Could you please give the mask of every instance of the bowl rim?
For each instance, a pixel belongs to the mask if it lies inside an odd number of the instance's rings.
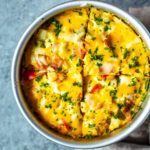
[[[77,7],[86,7],[90,4],[95,7],[109,11],[113,13],[124,20],[128,23],[132,25],[138,29],[139,33],[147,45],[150,50],[150,39],[150,35],[148,31],[141,22],[137,20],[137,19],[121,9],[111,4],[104,2],[96,1],[85,0],[81,1],[71,1],[63,3],[60,4],[51,8],[37,18],[27,29],[24,33],[19,41],[14,54],[12,62],[11,73],[12,90],[18,106],[23,115],[33,128],[46,138],[52,141],[62,145],[74,148],[84,148],[82,149],[91,148],[98,148],[112,144],[119,141],[124,138],[143,123],[149,114],[150,110],[150,98],[149,101],[147,96],[147,101],[144,107],[138,117],[133,120],[129,127],[122,130],[124,131],[118,132],[120,133],[116,135],[105,139],[101,139],[96,142],[78,143],[74,141],[67,141],[60,139],[59,138],[49,134],[45,131],[38,125],[33,120],[30,116],[29,113],[21,101],[21,91],[19,88],[19,72],[21,57],[20,55],[22,55],[23,51],[29,39],[30,34],[30,38],[36,30],[47,20],[51,17],[55,15],[68,9],[71,9]]]

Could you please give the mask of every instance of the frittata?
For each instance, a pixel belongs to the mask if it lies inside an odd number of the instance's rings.
[[[149,51],[144,42],[134,30],[122,20],[113,14],[93,7],[87,8],[78,8],[66,11],[50,19],[40,27],[32,37],[26,46],[22,61],[20,76],[21,85],[25,98],[31,109],[46,125],[63,134],[76,138],[90,138],[98,136],[102,137],[108,135],[115,130],[124,126],[130,123],[135,115],[141,108],[148,91],[150,70],[149,65]]]

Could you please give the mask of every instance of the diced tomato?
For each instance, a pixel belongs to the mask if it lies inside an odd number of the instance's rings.
[[[106,79],[108,75],[101,75],[101,78],[105,80]]]
[[[64,119],[62,119],[63,123],[67,130],[70,130],[71,127],[69,125]]]
[[[28,80],[33,80],[36,76],[36,74],[34,70],[27,70],[23,73],[23,77]]]
[[[91,93],[94,93],[98,91],[102,88],[101,84],[97,84],[92,88]]]
[[[58,67],[57,64],[53,63],[52,62],[51,66],[55,71]]]
[[[82,49],[79,49],[79,51],[81,59],[83,59],[85,57],[86,51]]]
[[[51,62],[51,67],[56,70],[58,68],[62,66],[63,62],[63,61],[59,56],[55,55],[53,59],[54,60],[52,64]]]

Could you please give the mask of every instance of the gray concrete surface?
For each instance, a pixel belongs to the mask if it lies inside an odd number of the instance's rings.
[[[28,26],[36,18],[45,11],[49,9],[53,6],[63,2],[68,1],[69,0],[0,0],[0,150],[59,150],[57,149],[64,150],[70,150],[70,149],[54,143],[48,140],[35,131],[24,118],[20,112],[17,106],[12,92],[11,85],[10,73],[11,63],[14,51],[18,41],[21,36]],[[150,0],[104,0],[118,6],[126,10],[131,6],[150,6]],[[128,144],[118,144],[114,144],[110,146],[101,149],[107,150],[114,149],[120,149],[124,150],[129,149],[127,150],[136,149],[150,149],[147,147]]]

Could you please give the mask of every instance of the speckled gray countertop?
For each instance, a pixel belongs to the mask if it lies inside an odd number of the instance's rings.
[[[49,141],[34,130],[25,119],[20,112],[17,106],[12,92],[11,85],[10,73],[11,63],[14,51],[18,41],[21,36],[26,29],[32,22],[36,18],[45,11],[58,4],[64,2],[69,1],[67,0],[9,0],[0,0],[0,59],[0,150],[55,150],[59,149],[64,150],[72,150],[69,148],[67,148]],[[150,0],[104,0],[107,2],[112,3],[126,10],[130,7],[137,7],[150,6]],[[122,143],[118,143],[101,149],[108,150],[115,149],[117,150],[122,149],[122,150],[129,149],[127,150],[136,149],[150,149],[150,147],[141,146]]]

